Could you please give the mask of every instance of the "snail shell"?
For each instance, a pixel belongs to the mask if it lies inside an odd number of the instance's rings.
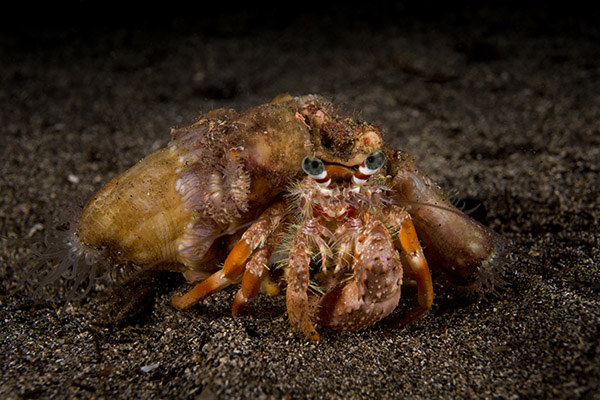
[[[87,204],[77,222],[76,235],[82,245],[92,249],[102,250],[113,263],[132,264],[146,268],[180,271],[201,271],[215,265],[210,262],[221,249],[213,245],[214,238],[219,234],[252,219],[289,185],[290,181],[300,173],[298,166],[311,149],[309,126],[296,114],[299,100],[286,97],[284,101],[266,104],[239,114],[232,110],[214,110],[190,126],[171,131],[171,140],[168,146],[149,155],[105,185]]]

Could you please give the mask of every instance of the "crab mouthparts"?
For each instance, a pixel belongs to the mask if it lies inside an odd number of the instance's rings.
[[[329,178],[333,181],[351,181],[355,173],[355,169],[353,168],[340,165],[336,164],[326,164],[325,169]]]

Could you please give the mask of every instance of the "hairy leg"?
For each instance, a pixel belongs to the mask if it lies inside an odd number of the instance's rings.
[[[299,331],[303,332],[310,340],[318,341],[320,337],[315,328],[311,318],[308,300],[308,290],[310,275],[311,247],[309,243],[310,235],[306,232],[307,222],[312,220],[307,220],[299,229],[293,241],[289,256],[289,262],[286,302],[289,319],[292,326]]]

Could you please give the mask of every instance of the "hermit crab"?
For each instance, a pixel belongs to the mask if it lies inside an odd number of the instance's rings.
[[[413,159],[406,153],[387,147],[381,130],[369,123],[344,116],[327,100],[317,94],[298,97],[283,95],[271,102],[239,113],[233,110],[212,110],[190,126],[172,130],[170,145],[146,157],[107,184],[86,204],[67,242],[68,254],[52,276],[68,273],[80,280],[94,280],[90,272],[101,259],[110,265],[180,272],[196,286],[182,296],[175,296],[171,304],[180,309],[191,307],[214,292],[241,281],[233,303],[233,314],[237,316],[260,291],[273,295],[285,290],[288,318],[293,328],[313,340],[319,340],[316,325],[337,330],[362,330],[390,314],[398,306],[402,284],[417,283],[417,305],[403,316],[402,324],[413,322],[430,308],[434,297],[429,263],[458,286],[483,287],[493,284],[504,243],[498,235],[456,209],[437,186],[415,166]]]

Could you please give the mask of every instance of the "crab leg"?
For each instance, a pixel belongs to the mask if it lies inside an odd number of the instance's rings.
[[[408,274],[415,279],[417,285],[418,295],[418,305],[412,310],[400,321],[399,325],[406,325],[416,320],[422,316],[431,308],[433,301],[433,288],[430,270],[410,215],[407,211],[396,206],[390,206],[386,213],[389,219],[389,224],[400,227],[398,234],[399,248],[405,256],[408,266]]]
[[[406,212],[403,211],[404,218],[402,218],[398,235],[401,250],[405,253],[405,257],[417,283],[418,297],[418,305],[405,316],[400,323],[400,325],[406,325],[418,319],[431,308],[433,301],[433,291],[432,280],[428,264],[421,247],[412,221]]]
[[[254,250],[259,246],[278,224],[283,215],[282,213],[284,206],[282,202],[277,202],[272,206],[265,210],[258,220],[245,232],[229,254],[222,269],[213,274],[182,296],[174,296],[171,302],[174,307],[181,309],[186,309],[194,305],[209,295],[222,289],[235,282],[244,271],[246,262]]]
[[[283,225],[280,224],[276,230],[266,239],[263,247],[256,251],[250,260],[246,265],[243,273],[241,286],[236,295],[233,303],[232,312],[233,316],[238,316],[243,310],[247,303],[257,295],[260,290],[263,283],[272,283],[267,288],[267,293],[272,292],[278,293],[279,288],[275,286],[265,273],[267,272],[266,266],[275,248],[280,241],[281,237],[278,233]]]
[[[318,341],[320,337],[315,328],[310,318],[308,298],[308,289],[310,276],[310,265],[311,251],[309,243],[310,236],[305,232],[306,222],[300,228],[294,239],[290,252],[289,259],[289,268],[287,276],[288,279],[286,301],[287,309],[291,325],[298,330],[302,332],[311,340]]]
[[[242,312],[245,305],[258,294],[265,270],[265,266],[271,252],[264,248],[258,250],[252,258],[246,265],[242,278],[242,284],[235,297],[232,308],[232,316],[238,316]]]
[[[341,238],[337,244],[338,251],[337,252],[337,259],[334,272],[342,271],[344,265],[349,261],[348,259],[353,257],[352,251],[353,249],[353,243],[357,234],[364,230],[363,222],[358,218],[348,218],[348,220],[337,229],[335,233],[335,238]]]

